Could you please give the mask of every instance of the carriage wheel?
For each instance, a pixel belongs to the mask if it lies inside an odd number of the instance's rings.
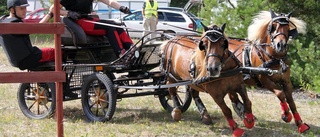
[[[89,76],[85,79],[81,93],[82,108],[87,118],[91,121],[96,122],[96,121],[101,122],[109,121],[112,117],[115,111],[116,107],[116,93],[114,89],[113,84],[109,78],[106,75],[98,73],[94,73]]]
[[[52,117],[56,107],[56,99],[55,84],[53,83],[24,83],[20,84],[19,89],[17,94],[18,102],[20,109],[25,116],[32,119],[39,119],[48,118]]]
[[[192,98],[189,86],[185,86],[185,89],[182,88],[184,87],[177,87],[178,91],[177,92],[177,96],[181,105],[181,109],[182,113],[186,111],[189,107],[191,103],[192,99]],[[173,101],[168,92],[168,90],[163,91],[159,96],[159,99],[161,104],[164,109],[171,113],[174,108]]]

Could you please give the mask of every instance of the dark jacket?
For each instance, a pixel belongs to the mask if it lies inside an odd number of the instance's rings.
[[[0,44],[2,45],[5,52],[8,58],[10,63],[15,67],[17,67],[22,70],[27,69],[31,69],[39,66],[40,65],[39,60],[41,60],[42,56],[42,52],[39,48],[32,46],[30,39],[29,34],[0,34]],[[7,15],[0,18],[0,22],[4,23],[8,23],[12,22],[19,23],[24,22],[20,19],[14,18],[7,18]]]

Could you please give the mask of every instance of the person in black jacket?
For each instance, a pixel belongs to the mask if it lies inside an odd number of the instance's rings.
[[[55,59],[54,54],[54,48],[43,48],[41,49],[35,46],[32,46],[30,39],[29,34],[0,34],[0,44],[2,45],[5,52],[11,64],[15,67],[17,67],[22,70],[29,69],[33,69],[43,64],[43,63],[52,61]],[[7,23],[23,23],[22,19],[26,17],[26,7],[29,6],[27,0],[7,0],[7,8],[10,12],[10,15],[5,15],[0,18],[0,22]]]

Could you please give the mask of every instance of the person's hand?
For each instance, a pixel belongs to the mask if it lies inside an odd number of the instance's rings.
[[[74,20],[75,21],[77,21],[81,16],[78,12],[70,11],[68,11],[67,17],[68,17]]]
[[[49,12],[52,12],[53,14],[54,10],[54,5],[52,5],[51,7],[50,5]]]
[[[126,14],[131,14],[132,13],[128,7],[122,6],[119,8],[119,12],[120,11]]]

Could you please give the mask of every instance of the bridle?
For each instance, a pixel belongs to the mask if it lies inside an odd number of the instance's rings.
[[[272,14],[272,19],[269,24],[268,26],[267,33],[269,34],[271,42],[270,46],[274,49],[275,49],[274,41],[277,36],[283,35],[286,39],[285,43],[286,45],[289,39],[289,36],[295,36],[297,32],[295,24],[293,24],[290,20],[291,13],[290,13],[287,15],[283,14],[283,13],[278,16],[276,16],[273,12]],[[290,22],[295,28],[291,30],[289,30],[288,35],[283,32],[278,32],[279,27],[282,25],[288,25],[289,27]],[[273,23],[277,23],[277,25],[275,29],[273,31]]]
[[[227,49],[228,45],[226,38],[225,38],[223,33],[222,32],[218,30],[213,29],[211,30],[206,31],[202,38],[200,40],[199,47],[201,51],[202,50],[203,50],[206,57],[206,61],[209,57],[215,57],[219,59],[222,64],[223,60],[223,56],[225,55],[225,52],[228,48]],[[203,42],[202,40],[203,38],[207,38],[210,42],[214,43],[217,42],[221,39],[225,40],[224,41],[224,51],[222,56],[216,53],[211,53],[207,54],[207,49],[210,49],[211,44],[210,43],[208,48],[208,46],[203,46]],[[204,47],[200,48],[202,46]]]

